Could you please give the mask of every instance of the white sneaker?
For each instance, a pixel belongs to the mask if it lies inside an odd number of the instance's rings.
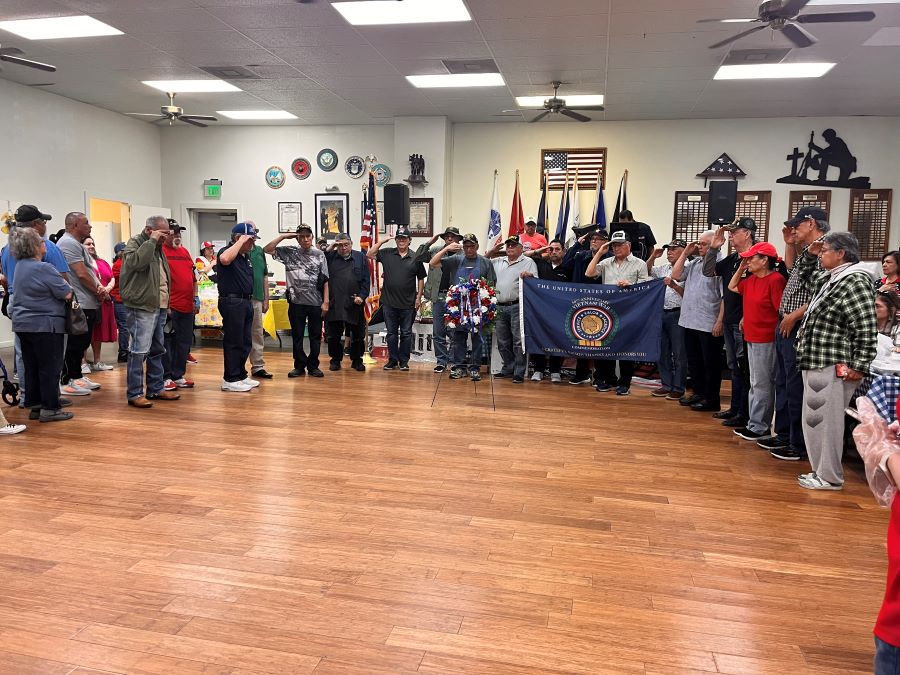
[[[543,373],[539,371],[535,371],[530,379],[533,381],[538,382],[542,381],[543,377]]]
[[[250,387],[250,388],[254,388],[259,387],[260,383],[260,382],[249,377],[247,377],[241,382],[244,384]]]
[[[807,489],[814,490],[831,490],[833,491],[842,490],[842,484],[832,484],[822,479],[816,475],[808,478],[798,480],[800,486]]]
[[[83,389],[92,390],[90,391],[101,389],[101,384],[94,382],[86,377],[81,378],[73,381],[72,384]]]
[[[63,396],[87,396],[91,394],[90,390],[77,386],[70,380],[68,383],[60,386],[60,394]]]
[[[84,374],[90,374],[91,372],[91,368],[89,364],[87,363],[83,363],[81,367],[81,373]]]
[[[93,364],[92,368],[95,372],[104,371],[109,371],[114,370],[113,366],[106,364],[103,362],[98,362]]]
[[[551,373],[550,377],[551,381],[551,383],[561,383],[561,374],[559,373]]]
[[[17,434],[22,432],[26,430],[26,425],[20,424],[8,424],[5,426],[0,428],[0,434],[4,435],[8,435]]]
[[[245,381],[228,382],[223,380],[221,387],[221,391],[246,392],[252,390],[253,387],[245,383]]]

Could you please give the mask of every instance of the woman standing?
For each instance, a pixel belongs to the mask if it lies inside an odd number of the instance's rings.
[[[106,364],[100,360],[102,343],[115,343],[118,339],[115,310],[112,298],[111,297],[101,303],[99,319],[94,328],[91,342],[93,357],[91,369],[95,371],[108,371],[114,368],[110,365]],[[108,293],[112,291],[116,282],[110,264],[97,256],[95,241],[92,237],[88,237],[84,240],[83,245],[92,258],[99,283]]]
[[[10,251],[17,260],[15,280],[16,285],[10,308],[13,329],[20,341],[25,368],[25,406],[31,408],[30,419],[39,419],[42,423],[72,419],[73,414],[62,410],[60,398],[59,375],[62,369],[64,349],[66,301],[73,299],[73,291],[53,266],[40,260],[46,252],[45,244],[36,231],[30,228],[16,228],[10,238]]]
[[[745,427],[733,430],[735,434],[747,440],[757,441],[771,436],[769,429],[774,415],[775,397],[774,383],[776,362],[775,333],[779,318],[779,309],[786,281],[782,275],[774,272],[780,256],[770,242],[760,242],[740,254],[741,262],[729,283],[729,289],[741,295],[743,303],[743,331],[748,357],[750,376],[749,409],[749,419]]]
[[[882,271],[885,276],[880,279],[878,283],[878,290],[884,292],[900,293],[900,251],[890,251],[882,259]]]
[[[829,232],[823,239],[810,245],[797,264],[801,265],[801,276],[812,294],[798,334],[797,349],[798,364],[803,380],[803,433],[812,471],[797,477],[801,487],[813,490],[841,490],[843,483],[842,457],[844,434],[844,411],[860,381],[867,373],[877,351],[877,335],[875,313],[875,295],[870,274],[859,264],[859,246],[857,238],[849,232]],[[817,254],[823,272],[816,272],[814,258]]]
[[[195,263],[198,271],[200,283],[207,282],[211,282],[215,283],[216,277],[214,270],[216,264],[215,247],[211,241],[204,241],[201,246],[200,257],[196,258]]]

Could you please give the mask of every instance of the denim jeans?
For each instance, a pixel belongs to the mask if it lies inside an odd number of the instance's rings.
[[[495,327],[498,350],[502,358],[502,366],[501,373],[508,376],[525,377],[527,362],[521,339],[519,305],[515,304],[510,306],[502,306],[498,308]]]
[[[873,675],[900,675],[900,648],[886,642],[875,636],[875,650],[873,670]]]
[[[454,329],[452,332],[452,366],[455,368],[466,368],[467,364],[466,351],[467,353],[467,342],[470,335],[472,344],[471,353],[471,359],[468,363],[469,370],[480,370],[484,348],[484,337],[482,333],[471,333],[465,329]]]
[[[756,433],[761,433],[769,431],[774,413],[775,399],[774,379],[775,375],[776,348],[774,342],[766,343],[748,343],[746,345],[749,364],[751,385],[749,396],[749,408],[750,412],[747,425],[748,429]]]
[[[662,387],[672,392],[683,393],[686,387],[686,379],[685,368],[686,362],[684,338],[684,328],[679,325],[680,310],[663,311],[661,336],[660,357],[658,364]]]
[[[446,304],[444,300],[436,300],[433,304],[433,327],[434,349],[437,364],[447,366],[450,361],[450,344],[451,337],[448,333],[444,321],[444,315],[446,311]]]
[[[123,303],[119,302],[114,302],[114,312],[118,335],[118,351],[120,356],[127,355],[129,348],[129,334],[127,326],[127,310]]]
[[[128,331],[131,337],[130,351],[127,364],[127,400],[133,400],[144,396],[144,366],[146,361],[146,394],[157,394],[163,391],[164,380],[163,357],[165,353],[164,338],[164,328],[168,310],[163,309],[153,312],[131,308],[127,308]]]
[[[778,439],[791,445],[805,453],[805,444],[802,427],[803,395],[803,384],[802,377],[797,365],[796,346],[797,325],[787,339],[780,334],[780,322],[776,328],[775,341],[776,351],[775,390],[775,428]]]
[[[239,382],[247,377],[246,363],[251,349],[252,341],[251,332],[253,316],[253,311],[250,299],[235,297],[219,297],[218,308],[223,320],[223,350],[224,366],[223,379],[227,382]]]
[[[177,380],[184,377],[186,370],[186,364],[193,340],[193,329],[194,315],[192,311],[188,313],[171,310],[168,319],[169,332],[166,332],[164,338],[166,351],[164,363],[165,371],[165,379]]]
[[[301,371],[307,370],[313,372],[319,368],[319,358],[321,346],[322,325],[323,321],[321,306],[317,305],[304,305],[289,303],[288,310],[288,316],[291,327],[294,369]],[[303,347],[304,331],[308,332],[309,346],[309,354],[305,352]]]
[[[724,335],[727,364],[731,372],[732,387],[730,409],[738,414],[741,419],[749,419],[749,394],[747,356],[743,336],[738,323],[725,323],[724,328]]]
[[[403,309],[386,306],[382,306],[387,334],[387,343],[390,360],[403,364],[407,364],[410,358],[412,343],[412,327],[416,312],[415,308]]]

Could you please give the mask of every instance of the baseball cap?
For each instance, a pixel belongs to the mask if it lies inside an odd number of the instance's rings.
[[[749,217],[743,217],[735,224],[733,228],[734,230],[741,229],[745,229],[751,232],[756,232],[757,228],[757,225],[754,219]]]
[[[685,240],[676,238],[667,244],[662,247],[663,249],[674,248],[687,248],[687,243]]]
[[[15,218],[16,222],[23,223],[38,220],[50,221],[53,217],[49,214],[44,214],[35,205],[22,205],[15,211]]]
[[[795,227],[811,217],[817,221],[827,221],[827,215],[824,210],[818,207],[814,207],[813,206],[800,208],[794,217],[784,222],[784,224],[790,227]]]
[[[630,240],[625,232],[620,230],[613,233],[612,237],[609,240],[611,244],[620,243],[630,242]]]
[[[117,254],[124,250],[126,246],[125,242],[120,242],[114,245],[114,253]]]
[[[206,240],[208,241],[204,241],[201,245],[201,250],[203,250],[207,248],[214,248],[214,246],[213,242]]]
[[[597,238],[605,240],[609,240],[609,235],[608,231],[604,230],[594,230],[591,234],[590,238],[592,239]]]
[[[464,244],[469,242],[477,244],[479,243],[477,238],[475,234],[471,233],[463,235],[462,240]]]
[[[525,219],[525,224],[529,224],[529,223],[537,225],[535,216],[530,216]]]
[[[296,229],[296,233],[307,232],[311,235],[313,232],[312,227],[305,223],[301,223]],[[320,237],[320,239],[325,239],[325,237]]]
[[[407,227],[401,226],[397,230],[394,236],[395,239],[399,237],[407,238],[411,238],[411,232]]]
[[[243,235],[249,235],[255,239],[259,238],[256,230],[251,223],[243,222],[235,225],[232,230],[232,234]]]
[[[510,235],[503,243],[508,246],[508,245],[521,246],[522,244],[518,235]]]
[[[169,227],[171,231],[182,231],[187,229],[179,225],[176,219],[168,218],[167,220]]]
[[[776,249],[770,242],[759,242],[746,251],[739,254],[741,258],[748,258],[757,255],[761,255],[778,259],[779,257]]]

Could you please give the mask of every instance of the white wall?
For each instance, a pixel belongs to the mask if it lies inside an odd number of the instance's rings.
[[[628,202],[637,219],[650,224],[658,241],[668,241],[672,234],[674,192],[681,190],[704,190],[703,179],[694,177],[724,151],[749,175],[739,181],[739,190],[771,190],[772,240],[782,247],[779,226],[787,216],[789,192],[803,187],[775,183],[776,179],[789,173],[790,163],[784,158],[798,145],[803,152],[811,130],[815,130],[818,139],[825,128],[834,128],[857,157],[861,175],[871,176],[872,188],[894,188],[891,240],[894,249],[900,241],[900,174],[897,170],[897,158],[900,154],[900,118],[795,118],[781,119],[701,120],[577,123],[456,124],[453,128],[452,195],[448,212],[453,224],[463,231],[486,232],[494,168],[500,171],[501,213],[505,230],[510,215],[516,169],[520,169],[520,184],[526,215],[536,213],[540,196],[540,152],[541,148],[607,147],[609,168],[605,194],[608,217],[612,215],[620,177],[625,169],[629,169]],[[847,230],[850,190],[832,188],[831,212],[834,229]],[[595,199],[595,190],[580,191],[582,223],[590,213]],[[562,191],[550,192],[550,218],[554,224]]]
[[[199,129],[189,127],[164,129],[161,135],[164,171],[162,182],[164,204],[171,208],[176,218],[187,223],[183,210],[186,206],[197,207],[237,207],[239,219],[252,219],[259,228],[264,243],[277,236],[277,203],[299,201],[303,204],[303,220],[315,228],[314,194],[325,192],[325,186],[337,185],[341,191],[350,194],[350,233],[356,242],[360,236],[362,189],[366,179],[351,179],[344,170],[344,162],[349,156],[373,154],[392,168],[395,182],[407,175],[399,176],[408,166],[394,166],[393,126],[287,127],[256,127],[240,126]],[[332,172],[324,172],[316,166],[316,156],[323,147],[336,150],[340,165]],[[219,177],[223,182],[221,200],[202,200],[202,180]],[[273,190],[265,182],[265,170],[272,165],[280,166],[287,174],[285,186]],[[299,157],[306,157],[314,165],[310,177],[301,181],[293,176],[290,169],[292,161]],[[281,279],[281,270],[275,269]]]
[[[63,227],[63,218],[68,211],[86,211],[86,195],[105,197],[132,203],[161,204],[161,171],[159,130],[149,124],[39,90],[0,79],[0,189],[0,210],[6,211],[8,201],[12,210],[22,203],[32,203],[55,217],[47,226],[50,232]],[[10,343],[10,323],[3,319],[0,323],[0,345]]]

